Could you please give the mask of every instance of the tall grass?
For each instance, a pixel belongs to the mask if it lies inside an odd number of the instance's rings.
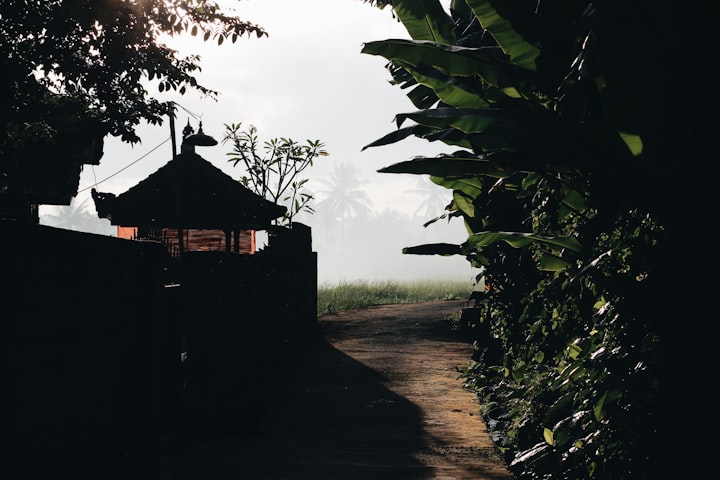
[[[408,303],[415,303],[427,301],[461,299],[468,299],[473,286],[467,281],[427,281],[414,282],[379,281],[373,282],[364,281],[342,282],[336,285],[322,285],[318,288],[317,315],[383,304]]]

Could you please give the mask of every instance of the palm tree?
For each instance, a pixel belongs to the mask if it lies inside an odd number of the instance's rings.
[[[58,207],[56,213],[45,213],[40,218],[40,224],[68,230],[106,235],[113,235],[114,229],[107,220],[99,218],[91,212],[88,202],[90,199],[89,195],[81,202],[77,196],[71,200],[70,205],[65,207]]]
[[[344,237],[344,226],[346,218],[368,218],[372,216],[372,202],[366,191],[359,188],[365,181],[359,178],[360,169],[345,162],[336,163],[329,179],[319,179],[317,180],[327,188],[323,190],[318,190],[317,194],[323,197],[316,205],[317,211],[334,221],[340,220]]]
[[[416,217],[420,216],[426,218],[434,218],[442,215],[448,202],[446,198],[448,190],[430,181],[428,177],[422,176],[417,179],[416,188],[406,190],[403,192],[421,196],[424,198],[413,214]]]

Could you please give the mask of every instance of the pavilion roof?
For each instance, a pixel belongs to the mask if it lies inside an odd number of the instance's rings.
[[[109,218],[112,225],[151,227],[162,228],[221,229],[241,230],[245,229],[264,230],[270,227],[273,220],[284,215],[287,208],[261,197],[192,151],[184,151],[146,178],[120,195],[98,192],[93,189],[92,195],[99,218]]]

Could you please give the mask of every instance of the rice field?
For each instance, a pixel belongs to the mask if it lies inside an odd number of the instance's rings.
[[[408,282],[386,281],[364,281],[360,280],[330,285],[320,285],[317,294],[317,315],[383,304],[412,303],[440,300],[467,299],[473,287],[469,281],[429,281]]]

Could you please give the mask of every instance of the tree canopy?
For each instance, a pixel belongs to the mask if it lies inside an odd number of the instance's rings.
[[[182,94],[191,89],[214,97],[218,92],[199,84],[194,76],[200,69],[200,57],[195,55],[183,56],[163,43],[162,36],[188,33],[222,44],[227,40],[234,42],[243,35],[266,36],[266,32],[259,26],[223,12],[215,2],[204,0],[67,0],[29,1],[10,0],[0,3],[0,46],[3,75],[0,81],[8,100],[2,108],[2,123],[35,120],[52,107],[50,99],[57,95],[72,97],[84,108],[82,113],[95,115],[108,133],[129,142],[138,142],[135,128],[143,119],[154,124],[161,123],[171,106],[156,99],[143,85],[144,80],[156,80],[159,90],[177,90]]]
[[[200,71],[200,56],[194,55],[182,56],[163,42],[166,37],[187,33],[221,45],[226,41],[233,42],[246,35],[267,36],[265,29],[223,11],[216,2],[205,0],[48,0],[39,1],[7,0],[0,3],[0,89],[6,96],[0,107],[0,198],[4,216],[19,217],[11,210],[38,203],[68,204],[70,197],[76,194],[79,171],[82,164],[97,164],[102,156],[102,142],[106,135],[116,136],[129,143],[140,142],[135,128],[142,122],[159,125],[173,110],[173,103],[160,100],[157,93],[147,90],[156,86],[158,92],[173,90],[183,94],[193,90],[214,99],[218,92],[199,83],[195,75]]]

